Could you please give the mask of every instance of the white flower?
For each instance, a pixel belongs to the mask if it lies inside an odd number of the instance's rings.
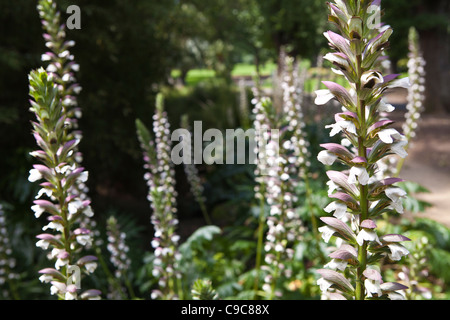
[[[378,106],[378,111],[381,112],[391,112],[395,110],[395,107],[392,105],[388,103],[387,103],[383,100],[382,99]]]
[[[77,242],[83,246],[89,245],[90,247],[92,244],[92,237],[89,235],[78,235],[76,238]]]
[[[372,297],[375,293],[379,295],[377,296],[381,296],[382,294],[382,292],[380,286],[380,281],[373,280],[369,279],[366,279],[364,282],[365,288],[367,291],[367,295],[368,297]]]
[[[65,300],[76,300],[77,298],[77,293],[75,292],[71,292],[67,291],[65,294]]]
[[[327,290],[334,284],[328,281],[323,278],[319,278],[317,281],[317,285],[319,285],[321,291],[323,292],[327,292]]]
[[[52,195],[52,190],[45,188],[41,188],[38,192],[38,193],[35,198],[35,199],[39,199],[43,194],[46,194],[49,199]]]
[[[32,169],[30,170],[29,171],[29,175],[28,179],[30,182],[34,182],[43,178],[42,174],[36,169]]]
[[[335,230],[327,226],[323,226],[319,228],[318,227],[319,232],[322,232],[322,237],[325,242],[328,243],[331,237],[335,232]]]
[[[69,214],[73,215],[77,213],[79,209],[83,207],[83,204],[81,200],[74,200],[76,201],[72,201],[68,204],[68,208]]]
[[[97,267],[97,263],[95,262],[89,262],[85,264],[85,267],[88,273],[93,273]]]
[[[47,54],[43,54],[41,55],[41,59],[44,63],[45,61],[49,61],[51,60],[51,56]]]
[[[335,190],[337,190],[339,186],[335,184],[332,180],[330,180],[326,183],[328,187],[328,195],[332,194]]]
[[[381,244],[381,243],[375,231],[369,230],[367,230],[363,228],[358,234],[356,239],[357,243],[361,246],[363,245],[364,241],[375,241]]]
[[[62,224],[58,222],[53,222],[53,221],[51,222],[42,228],[43,232],[44,231],[48,229],[52,229],[56,230],[60,232],[63,232],[64,228]]]
[[[388,85],[387,88],[394,88],[399,87],[408,89],[411,85],[410,80],[409,82],[409,77],[405,77],[405,78],[395,80],[391,82],[392,83]]]
[[[361,185],[367,185],[368,182],[370,177],[369,176],[365,168],[355,166],[351,168],[350,171],[348,178],[348,182],[352,184],[354,184],[357,182],[356,177],[358,177],[358,180]]]
[[[380,140],[387,144],[391,144],[394,142],[394,138],[396,140],[401,140],[403,136],[395,129],[391,128],[386,128],[388,129],[383,129],[378,132],[378,137],[379,135]]]
[[[155,239],[151,241],[151,245],[154,249],[155,248],[159,247],[160,244],[159,240]]]
[[[68,259],[64,259],[58,258],[55,263],[55,268],[58,270],[62,267],[68,264]]]
[[[53,277],[51,275],[47,274],[43,274],[43,275],[39,277],[39,280],[43,283],[51,283],[49,282],[53,281]]]
[[[334,212],[333,216],[337,217],[335,218],[341,219],[345,217],[347,209],[347,206],[343,203],[337,201],[333,201],[335,202],[332,202],[326,207],[324,209],[327,213],[331,213],[333,210]]]
[[[356,134],[356,128],[354,123],[350,121],[344,120],[340,120],[342,121],[339,121],[334,124],[328,125],[324,127],[327,128],[332,128],[329,135],[331,137],[342,131],[344,129],[353,134]]]
[[[50,244],[48,241],[44,240],[39,240],[38,242],[37,240],[36,247],[39,247],[43,249],[43,250],[47,250]]]
[[[48,71],[46,72],[52,73],[56,73],[58,70],[59,69],[55,66],[56,65],[52,63],[48,65],[46,69]]]
[[[386,188],[385,193],[386,195],[392,202],[390,207],[394,209],[399,213],[403,213],[403,212],[402,198],[405,198],[407,194],[404,190],[398,187],[396,187]]]
[[[408,143],[409,142],[405,139],[403,139],[391,145],[391,151],[393,152],[402,158],[405,158],[408,154],[404,149],[404,148]]]
[[[324,90],[316,90],[315,92],[317,96],[315,100],[315,104],[318,105],[323,105],[327,103],[332,99],[334,98],[334,96],[331,92],[331,91],[327,89],[322,89]]]
[[[88,178],[88,171],[83,171],[79,176],[77,179],[79,181],[83,182],[83,183],[87,182]]]
[[[93,217],[94,214],[92,208],[89,206],[88,206],[84,209],[83,213],[88,217]]]
[[[348,263],[347,261],[343,260],[336,259],[332,259],[330,262],[325,265],[325,267],[335,270],[337,270],[335,269],[343,271],[345,270]]]
[[[318,154],[317,158],[319,161],[325,165],[332,165],[338,157],[338,156],[332,153],[325,150],[323,150]]]
[[[45,209],[39,205],[33,205],[31,208],[34,212],[35,217],[38,218],[45,212]]]
[[[51,295],[55,295],[58,294],[59,290],[56,286],[52,285],[50,289],[50,291]]]
[[[400,244],[392,243],[393,244],[388,244],[388,246],[391,252],[391,254],[389,254],[389,258],[392,260],[397,261],[401,260],[402,257],[408,255],[409,253],[409,252],[404,246]]]

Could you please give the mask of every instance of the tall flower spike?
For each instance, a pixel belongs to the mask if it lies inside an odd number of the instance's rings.
[[[278,280],[291,276],[292,271],[286,268],[285,262],[292,259],[293,255],[292,244],[302,236],[304,227],[295,210],[297,199],[294,190],[298,183],[300,175],[299,168],[305,169],[308,160],[304,158],[307,153],[306,144],[301,131],[303,124],[300,112],[299,102],[292,75],[293,63],[292,58],[288,58],[289,68],[284,74],[280,85],[282,90],[282,108],[277,111],[267,97],[260,100],[256,95],[254,111],[255,117],[254,125],[257,132],[256,144],[258,148],[257,152],[264,152],[258,158],[264,157],[264,161],[257,161],[256,175],[258,184],[257,195],[261,201],[266,202],[269,207],[269,216],[266,221],[268,228],[264,249],[265,253],[264,266],[265,273],[263,289],[269,299],[273,299],[280,294],[276,290]],[[303,163],[303,167],[296,167],[294,163]]]
[[[203,194],[204,189],[199,176],[198,170],[194,162],[194,156],[191,152],[191,159],[190,163],[184,163],[184,169],[188,182],[190,186],[190,189],[195,199],[199,205],[205,220],[208,225],[212,225],[212,222],[207,211],[206,204],[206,199]],[[181,127],[187,130],[191,135],[191,129],[189,125],[189,119],[187,114],[182,116],[181,123]],[[190,145],[188,150],[191,150]]]
[[[12,299],[10,298],[18,299],[15,285],[14,281],[19,278],[19,275],[14,272],[16,265],[16,261],[12,255],[12,249],[8,232],[6,228],[7,224],[5,213],[4,213],[2,204],[0,204],[0,298],[5,299]]]
[[[90,201],[82,199],[74,194],[73,190],[77,183],[86,183],[88,176],[88,172],[74,162],[74,149],[79,141],[75,139],[69,140],[70,135],[65,126],[66,121],[57,85],[53,83],[52,76],[49,76],[42,68],[36,71],[32,71],[29,76],[31,103],[30,111],[35,114],[37,122],[32,122],[33,128],[33,134],[38,145],[41,149],[30,153],[43,164],[35,164],[30,171],[29,181],[46,180],[39,185],[43,188],[37,193],[39,198],[45,194],[47,199],[36,199],[32,208],[37,219],[44,213],[50,214],[47,218],[49,222],[43,229],[49,231],[36,237],[40,240],[35,244],[45,250],[51,248],[50,260],[55,260],[55,269],[47,268],[40,271],[43,275],[39,278],[42,282],[52,282],[51,293],[57,295],[61,299],[78,299],[77,287],[79,283],[73,284],[74,278],[71,272],[82,270],[89,274],[95,270],[97,257],[91,256],[83,256],[86,247],[92,243],[91,230],[79,226],[82,215],[91,215]],[[99,298],[99,291],[91,291],[81,294],[89,298]]]
[[[415,132],[417,128],[417,123],[424,108],[423,103],[425,96],[424,97],[425,87],[425,66],[426,64],[420,49],[418,34],[415,28],[411,27],[409,33],[409,51],[408,70],[411,86],[408,91],[408,98],[407,109],[408,111],[405,115],[406,120],[403,126],[403,132],[408,142],[410,143],[411,139],[415,137]]]
[[[155,256],[153,272],[153,276],[158,279],[159,290],[152,291],[152,299],[176,299],[180,297],[177,292],[181,289],[179,284],[181,277],[178,264],[180,257],[178,250],[178,242],[180,237],[176,233],[176,228],[178,224],[176,201],[177,194],[175,190],[175,174],[173,164],[171,160],[171,148],[170,127],[163,104],[163,98],[162,94],[158,94],[156,101],[156,109],[153,118],[153,131],[155,138],[153,142],[150,132],[140,120],[136,119],[137,134],[143,151],[144,163],[144,167],[147,171],[144,176],[149,188],[148,199],[151,205],[153,211],[151,219],[154,229],[154,238],[151,244],[155,251]]]
[[[123,281],[126,286],[128,287],[130,297],[133,298],[134,294],[133,290],[129,281],[128,275],[127,273],[131,265],[131,261],[128,255],[129,248],[125,241],[126,241],[126,233],[122,232],[116,218],[112,216],[107,220],[107,249],[110,253],[110,260],[113,265],[115,269],[114,275],[120,284]],[[121,288],[121,292],[117,292],[113,291],[111,295],[113,298],[125,296],[125,289]],[[120,289],[118,288],[112,288],[115,289]]]
[[[384,211],[403,213],[402,198],[407,194],[401,189],[393,185],[402,179],[387,178],[380,181],[375,175],[378,161],[390,154],[396,154],[405,158],[405,137],[390,127],[393,122],[379,116],[383,97],[386,90],[396,86],[404,86],[407,80],[395,80],[398,75],[383,76],[379,70],[380,61],[383,57],[383,52],[388,46],[392,30],[389,26],[378,29],[378,34],[374,33],[370,14],[374,7],[380,7],[380,0],[370,1],[337,0],[328,4],[330,10],[329,21],[336,25],[340,34],[329,31],[324,34],[333,52],[324,57],[329,60],[340,70],[348,85],[344,87],[330,81],[323,81],[328,90],[318,92],[317,102],[322,105],[325,100],[336,99],[341,103],[344,111],[336,115],[336,124],[331,125],[331,135],[341,133],[350,143],[351,150],[335,144],[322,145],[327,151],[319,154],[318,159],[327,166],[337,161],[349,168],[344,172],[328,171],[332,187],[329,196],[334,201],[324,209],[329,213],[333,212],[334,217],[321,217],[322,222],[326,225],[319,228],[326,243],[335,236],[337,249],[330,254],[331,262],[324,266],[328,269],[319,270],[320,278],[318,282],[325,298],[330,299],[340,298],[362,300],[367,299],[382,299],[392,297],[391,293],[406,288],[400,285],[384,283],[378,267],[379,261],[383,256],[395,261],[409,253],[399,242],[410,240],[402,235],[391,235],[379,236],[376,221]]]
[[[78,107],[76,96],[81,90],[81,87],[76,83],[75,72],[79,71],[79,66],[74,60],[74,55],[68,50],[76,44],[73,40],[66,41],[65,25],[61,23],[60,13],[57,9],[56,3],[52,0],[39,0],[37,7],[41,20],[43,29],[45,33],[43,35],[46,47],[51,51],[42,54],[41,61],[49,63],[46,69],[48,73],[53,75],[53,79],[61,93],[62,104],[64,111],[74,128],[77,128],[77,121],[81,116],[81,111]]]
[[[69,51],[76,43],[72,40],[66,40],[65,24],[61,24],[60,13],[57,9],[56,3],[52,0],[39,0],[37,7],[41,19],[45,44],[50,51],[42,54],[41,59],[44,63],[48,64],[46,69],[48,73],[52,75],[53,80],[57,85],[66,122],[68,129],[68,134],[79,141],[82,139],[82,132],[78,127],[78,122],[82,115],[82,110],[78,105],[77,96],[81,91],[81,87],[76,81],[75,75],[81,67],[75,62],[73,54]],[[90,212],[85,214],[80,224],[83,227],[91,230],[96,239],[93,244],[101,244],[101,240],[99,236],[99,232],[96,227],[96,222],[90,217],[94,214],[89,206]],[[85,183],[81,181],[77,181],[76,185],[71,189],[71,193],[84,201],[91,201],[88,195],[89,189]],[[82,166],[83,156],[76,145],[73,149],[74,156],[73,159],[78,166]],[[70,136],[69,140],[73,140]]]

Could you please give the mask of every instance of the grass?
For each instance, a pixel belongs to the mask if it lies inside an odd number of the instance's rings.
[[[322,84],[319,85],[318,81],[328,80],[337,82],[339,84],[345,86],[346,84],[343,78],[335,75],[328,69],[320,68],[322,69],[311,68],[310,62],[306,60],[302,60],[300,65],[302,69],[308,68],[308,75],[305,83],[304,90],[310,93],[317,89],[323,89],[326,87]],[[215,71],[211,69],[192,69],[187,73],[186,80],[186,85],[189,87],[193,87],[201,82],[209,79],[213,79],[216,75]],[[256,73],[256,68],[254,64],[238,63],[240,64],[236,64],[232,72],[232,77],[253,77]],[[276,70],[277,66],[275,62],[269,62],[261,66],[260,73],[263,76],[269,77],[262,82],[263,87],[272,87],[272,79],[270,76]],[[171,74],[174,79],[180,77],[180,70],[174,69]],[[322,75],[318,77],[319,73]]]

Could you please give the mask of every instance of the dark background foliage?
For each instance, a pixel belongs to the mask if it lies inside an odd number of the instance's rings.
[[[150,214],[146,198],[147,188],[142,178],[143,174],[141,155],[135,132],[134,122],[137,117],[150,126],[156,92],[173,85],[171,71],[176,68],[184,75],[192,68],[202,67],[215,69],[217,76],[215,82],[201,83],[184,94],[171,91],[167,94],[166,104],[173,127],[178,127],[180,114],[189,113],[191,120],[205,120],[205,126],[223,128],[238,125],[237,115],[227,119],[227,109],[237,109],[237,90],[232,80],[231,71],[236,63],[246,60],[260,65],[269,60],[276,61],[281,45],[286,45],[289,51],[312,61],[313,65],[325,43],[321,33],[327,29],[325,1],[311,0],[258,1],[254,0],[203,1],[199,0],[122,0],[72,1],[62,0],[58,2],[64,20],[67,16],[65,9],[70,3],[79,5],[82,13],[81,30],[67,30],[67,37],[77,42],[72,51],[81,68],[76,77],[83,88],[78,100],[84,114],[79,124],[84,135],[80,148],[84,155],[84,164],[90,173],[89,182],[94,209],[98,217],[113,208],[130,215],[147,225]],[[37,190],[26,180],[33,161],[27,153],[34,149],[30,122],[32,115],[28,110],[28,92],[27,75],[31,69],[41,66],[40,55],[46,51],[35,1],[25,0],[0,0],[0,168],[0,200],[12,204],[18,220],[26,216],[32,222],[28,208]],[[386,11],[385,21],[394,27],[390,53],[394,63],[404,59],[407,52],[407,33],[410,26],[415,25],[422,36],[423,49],[428,60],[429,100],[427,108],[432,111],[450,110],[448,92],[443,86],[448,85],[449,69],[449,2],[445,0],[383,0]],[[208,205],[215,210],[225,199],[233,199],[238,192],[224,195],[230,181],[220,178],[228,168],[219,166],[211,168],[199,168],[203,176],[211,178],[206,186],[210,188]],[[189,192],[181,168],[177,168],[181,220],[202,217]],[[244,170],[237,177],[248,177],[250,170]],[[393,63],[399,71],[405,65]]]

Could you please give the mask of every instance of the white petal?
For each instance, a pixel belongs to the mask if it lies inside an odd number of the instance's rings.
[[[356,239],[357,243],[361,246],[363,245],[364,241],[376,241],[381,244],[377,235],[375,231],[371,231],[364,229],[362,229],[358,234],[357,238]]]
[[[36,218],[39,218],[45,210],[44,208],[38,205],[34,205],[30,208],[34,211],[35,214],[34,214]]]
[[[317,96],[315,100],[315,104],[318,105],[323,105],[327,103],[332,99],[334,98],[334,96],[329,89],[323,89],[321,90],[316,90],[315,92]]]
[[[36,169],[33,169],[29,170],[29,175],[28,179],[30,182],[34,182],[43,178],[43,177],[40,172]]]
[[[397,87],[406,88],[406,89],[410,87],[411,85],[409,78],[410,77],[406,77],[404,78],[392,81],[390,85],[387,86],[387,88],[393,88]]]
[[[335,230],[327,226],[323,226],[323,227],[318,228],[319,232],[322,232],[322,237],[325,242],[328,243],[331,237],[335,232]]]
[[[338,157],[338,156],[325,150],[323,150],[318,154],[317,158],[319,161],[325,165],[332,165]]]
[[[317,280],[317,285],[319,285],[320,289],[322,292],[326,292],[332,285],[332,283],[328,281],[323,278],[321,278]]]
[[[390,104],[385,102],[386,101],[381,100],[381,101],[378,107],[378,111],[381,112],[391,112],[395,110],[395,108],[394,106]]]
[[[397,142],[392,144],[391,147],[391,151],[393,152],[402,158],[405,158],[408,154],[404,149],[404,147],[409,143],[405,140],[401,140]]]
[[[409,252],[404,246],[400,244],[392,243],[393,244],[388,244],[389,250],[390,248],[391,253],[389,256],[389,258],[395,261],[397,261],[401,260],[402,257],[408,255],[409,253]]]
[[[348,178],[348,182],[352,184],[354,184],[357,182],[356,177],[358,177],[358,180],[361,185],[367,185],[368,182],[370,177],[369,176],[365,168],[361,167],[355,167],[357,166],[350,168],[350,172]]]

